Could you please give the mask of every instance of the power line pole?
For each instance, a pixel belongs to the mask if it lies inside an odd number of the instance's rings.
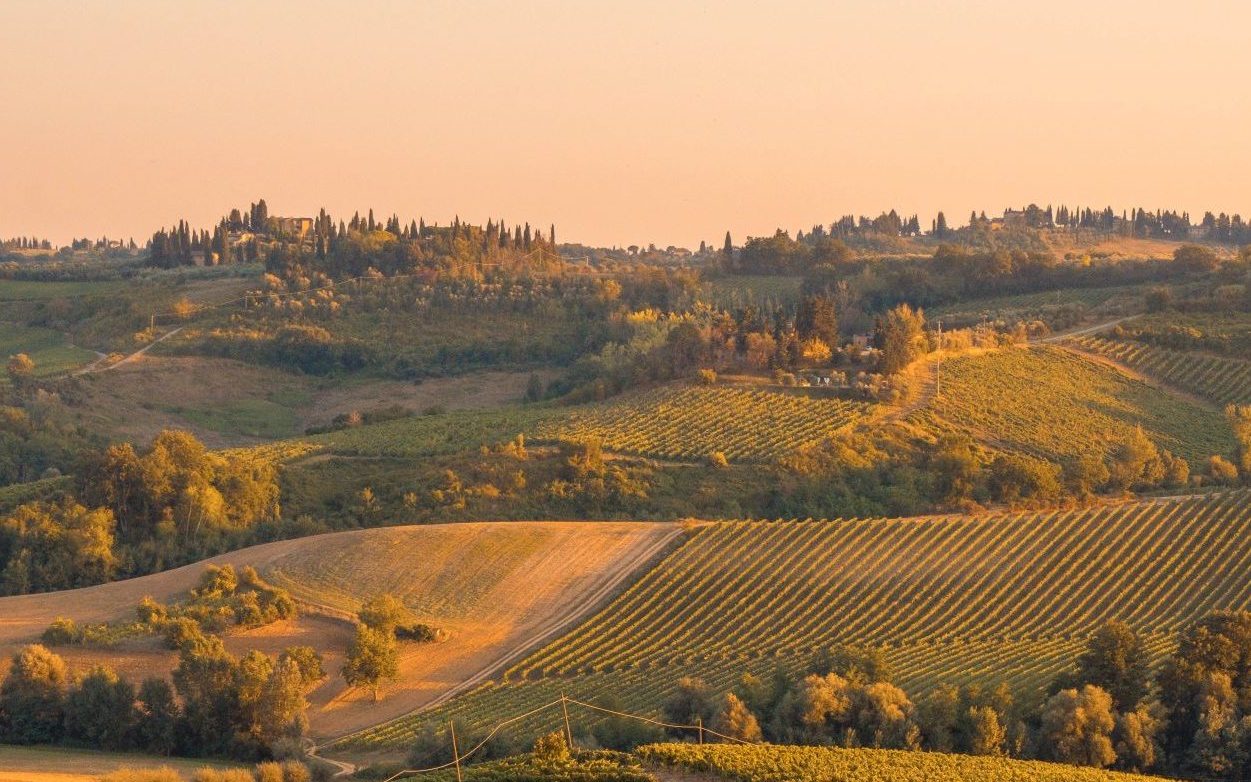
[[[450,720],[449,724],[453,749],[454,763],[456,771],[457,782],[462,782],[462,776],[458,751],[454,722]]]
[[[570,751],[573,751],[573,743],[567,706],[567,697],[563,692],[561,695],[561,705],[563,714],[567,744]]]
[[[937,359],[936,398],[941,397],[941,372],[942,360],[943,338],[942,323],[940,319],[938,322],[938,355]]]

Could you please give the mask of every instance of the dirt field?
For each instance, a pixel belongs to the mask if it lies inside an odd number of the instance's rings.
[[[338,414],[354,410],[363,411],[398,405],[420,412],[435,405],[450,409],[483,409],[518,402],[523,398],[530,372],[481,372],[457,377],[432,379],[419,383],[391,380],[330,380],[293,374],[227,359],[161,356],[156,351],[108,371],[82,377],[88,400],[81,413],[88,424],[116,439],[145,444],[163,428],[176,427],[190,430],[212,448],[230,447],[301,435],[310,426],[327,424]],[[546,369],[539,373],[545,383],[556,374]]]
[[[501,661],[555,634],[613,594],[628,576],[661,551],[679,532],[677,525],[653,523],[487,522],[390,528],[337,533],[262,545],[208,560],[215,563],[250,564],[315,610],[306,610],[299,619],[227,636],[227,646],[237,654],[253,648],[273,653],[293,644],[312,645],[324,654],[329,678],[310,694],[310,723],[314,737],[333,738],[408,712],[442,698],[462,685],[475,683]],[[81,623],[105,621],[125,616],[144,594],[165,601],[178,598],[197,580],[204,563],[146,577],[59,593],[0,598],[0,654],[4,662],[22,644],[33,642],[54,618],[63,615]],[[368,693],[348,690],[337,672],[353,628],[348,618],[363,600],[384,590],[399,594],[421,619],[448,630],[451,638],[439,644],[406,644],[401,647],[401,681],[385,689],[381,703],[374,704]],[[134,679],[170,671],[176,658],[153,640],[142,640],[111,650],[57,648],[76,672],[103,662]]]
[[[230,768],[238,765],[212,761],[177,759],[134,754],[108,753],[60,748],[34,747],[20,747],[0,745],[0,782],[89,782],[104,774],[123,768],[158,768],[163,766],[172,768],[187,779],[198,769],[208,766],[216,768]]]

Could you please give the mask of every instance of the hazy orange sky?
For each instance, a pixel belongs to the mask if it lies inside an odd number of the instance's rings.
[[[719,242],[726,228],[741,238],[894,207],[920,214],[926,227],[936,208],[962,223],[972,207],[992,211],[1029,202],[1251,211],[1251,2],[710,2],[252,2],[0,0],[0,236],[145,236],[183,216],[204,227],[229,208],[264,196],[275,215],[368,209],[437,221],[494,217],[557,226],[560,240],[602,244]]]

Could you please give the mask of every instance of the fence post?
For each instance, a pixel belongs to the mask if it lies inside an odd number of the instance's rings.
[[[459,761],[459,757],[455,731],[454,721],[449,721],[449,725],[450,729],[457,782],[462,782],[462,776]]]
[[[561,695],[561,703],[565,727],[565,730],[567,745],[571,752],[573,749],[573,743],[567,706],[567,697],[563,692]]]

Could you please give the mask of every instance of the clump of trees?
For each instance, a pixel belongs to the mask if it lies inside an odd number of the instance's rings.
[[[375,703],[379,700],[381,686],[398,678],[398,639],[424,643],[442,641],[447,637],[444,631],[431,625],[418,622],[409,608],[397,597],[387,592],[375,596],[366,601],[358,613],[358,621],[353,639],[347,650],[341,672],[349,686],[370,688]]]
[[[88,454],[76,475],[77,491],[60,499],[25,503],[0,519],[0,594],[15,594],[71,588],[104,582],[118,576],[138,575],[202,556],[259,524],[278,521],[280,509],[276,468],[269,461],[240,453],[224,454],[211,452],[189,432],[168,429],[158,435],[142,454],[126,443]]]
[[[172,685],[163,678],[148,678],[138,687],[104,666],[72,679],[61,657],[41,645],[25,646],[13,656],[8,675],[0,686],[0,742],[23,744],[66,744],[113,751],[138,750],[160,755],[227,756],[245,759],[298,756],[301,752],[299,742],[307,727],[305,694],[322,676],[319,658],[307,648],[291,648],[274,659],[254,650],[240,659],[228,653],[216,637],[202,637],[199,642],[182,650]]]

